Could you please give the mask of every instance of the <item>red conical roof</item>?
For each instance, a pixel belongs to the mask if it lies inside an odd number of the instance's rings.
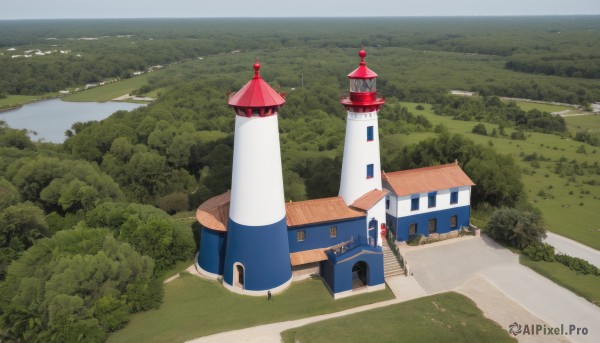
[[[366,57],[366,53],[363,48],[363,50],[360,50],[359,55],[361,59],[361,61],[359,67],[349,74],[348,75],[349,78],[362,79],[371,79],[377,77],[378,75],[367,67],[365,62],[364,59]]]
[[[255,73],[254,77],[236,93],[231,95],[228,102],[230,106],[238,108],[251,108],[255,109],[257,108],[278,107],[285,103],[285,99],[262,79],[259,74],[260,65],[257,61],[254,65]]]

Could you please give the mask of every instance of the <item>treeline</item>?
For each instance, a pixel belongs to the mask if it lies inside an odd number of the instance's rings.
[[[535,109],[525,112],[513,102],[504,102],[496,97],[485,97],[477,98],[450,96],[446,96],[439,99],[437,103],[432,106],[435,113],[441,115],[451,116],[458,120],[471,121],[484,121],[507,127],[512,127],[523,130],[537,131],[547,133],[562,133],[566,132],[566,121],[560,116],[556,116]]]
[[[216,56],[223,60],[229,55],[218,55],[238,51],[255,51],[254,54],[279,53],[292,48],[297,55],[290,58],[290,63],[300,62],[297,58],[309,50],[356,49],[361,45],[374,49],[394,48],[394,55],[386,57],[385,63],[394,67],[388,70],[407,74],[392,79],[389,72],[381,80],[382,90],[401,99],[424,102],[447,92],[452,87],[459,89],[472,89],[486,95],[497,95],[577,103],[588,103],[600,100],[600,91],[589,83],[563,81],[562,78],[526,80],[498,76],[497,66],[517,63],[522,57],[536,65],[546,65],[555,63],[546,56],[570,56],[560,60],[561,70],[565,67],[565,76],[589,75],[588,71],[599,69],[597,55],[589,48],[600,44],[599,38],[592,33],[600,29],[596,15],[572,20],[568,17],[522,18],[392,18],[313,19],[306,18],[284,19],[177,19],[16,21],[0,22],[0,47],[18,47],[17,51],[0,56],[0,94],[39,94],[114,77],[126,77],[135,71],[157,64],[168,64],[198,57]],[[9,55],[36,48],[47,50],[72,50],[72,56],[34,56],[30,59],[21,58],[11,59]],[[470,66],[478,70],[478,63],[490,68],[476,78],[472,72],[465,81],[453,59],[466,63],[477,61]],[[331,60],[329,56],[318,58],[330,68],[338,68],[342,59]],[[438,77],[442,76],[442,82],[423,81],[424,71],[428,69]],[[79,41],[83,37],[99,38],[94,41]],[[404,60],[409,55],[417,65]],[[539,72],[526,68],[525,72]],[[563,72],[551,73],[561,76]]]
[[[600,79],[600,56],[596,53],[584,54],[577,52],[573,52],[569,54],[548,54],[526,55],[516,55],[511,57],[506,63],[506,68],[517,71],[538,74],[554,75],[566,77],[570,77],[596,79]]]

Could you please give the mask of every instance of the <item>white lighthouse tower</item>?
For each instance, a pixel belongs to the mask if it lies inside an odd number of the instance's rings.
[[[380,158],[378,127],[378,112],[385,101],[383,97],[378,96],[376,89],[376,82],[377,74],[368,68],[365,61],[366,52],[362,50],[358,53],[361,59],[359,67],[348,75],[350,83],[350,91],[348,95],[342,98],[341,102],[347,110],[347,120],[343,160],[339,195],[343,198],[347,205],[351,205],[358,199],[367,193],[374,190],[382,190]]]
[[[284,289],[291,281],[291,269],[287,231],[280,148],[277,111],[285,102],[284,98],[266,83],[259,75],[260,63],[254,64],[255,75],[243,88],[229,98],[228,104],[236,111],[232,178],[227,241],[227,247],[223,271],[224,285],[233,291],[251,295],[262,295],[270,291],[274,293]]]

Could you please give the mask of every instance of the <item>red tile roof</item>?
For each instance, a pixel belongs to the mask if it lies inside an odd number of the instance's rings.
[[[457,163],[407,170],[388,173],[382,173],[382,179],[394,192],[398,196],[427,192],[452,188],[463,186],[471,186],[475,185],[471,179],[467,176]]]
[[[350,205],[353,207],[365,211],[370,209],[378,202],[384,197],[385,197],[388,192],[384,190],[379,190],[375,189],[366,193],[355,201],[355,202]]]
[[[331,248],[324,248],[320,249],[316,249],[291,253],[290,256],[291,265],[294,266],[323,261],[328,259],[325,253],[326,249],[327,250]]]
[[[199,223],[210,229],[218,231],[227,231],[229,212],[230,198],[231,192],[227,192],[209,199],[199,206],[196,213],[196,217]]]
[[[366,216],[364,212],[350,208],[344,203],[343,198],[338,196],[338,197],[320,199],[286,203],[286,219],[288,227],[327,222]]]

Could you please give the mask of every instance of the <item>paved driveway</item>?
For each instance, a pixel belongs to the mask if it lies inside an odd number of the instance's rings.
[[[556,253],[561,253],[569,255],[574,257],[578,257],[583,259],[600,268],[600,251],[599,251],[575,241],[560,235],[551,232],[547,232],[547,237],[543,240],[547,243],[555,247]]]
[[[570,336],[565,337],[574,342],[600,342],[600,308],[534,272],[530,269],[519,264],[517,255],[498,245],[487,237],[471,237],[451,240],[419,247],[402,247],[414,278],[428,294],[458,289],[472,279],[483,278],[510,299],[552,327],[563,324],[567,327],[571,324],[588,329],[588,335]],[[485,301],[485,297],[475,300],[481,308],[485,307],[480,301]],[[497,311],[501,311],[501,303]]]

